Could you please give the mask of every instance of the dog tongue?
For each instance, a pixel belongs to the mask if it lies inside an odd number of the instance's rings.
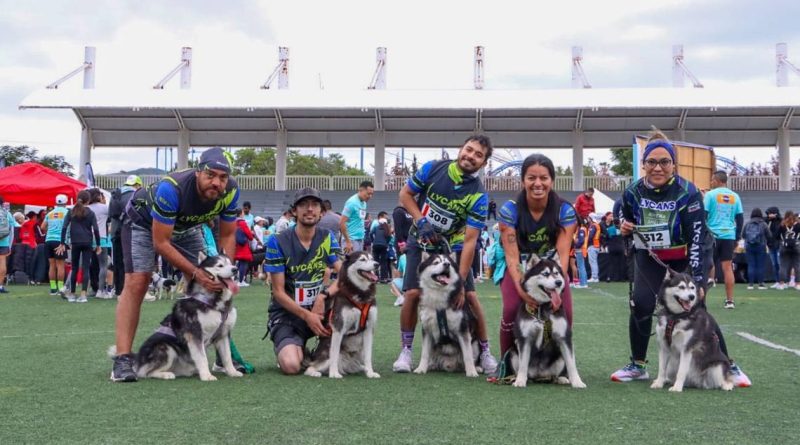
[[[550,297],[553,311],[557,311],[560,307],[562,303],[560,293],[556,290],[555,289],[550,291]]]
[[[237,294],[240,290],[238,285],[234,280],[230,279],[221,279],[222,283],[230,290],[233,295]]]
[[[443,275],[438,275],[436,279],[438,281],[442,284],[446,285],[450,283],[450,277],[451,276],[442,274]]]

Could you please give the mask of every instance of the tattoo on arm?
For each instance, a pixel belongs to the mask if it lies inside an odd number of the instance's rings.
[[[516,235],[513,234],[508,236],[508,239],[510,243],[515,243],[517,242]]]

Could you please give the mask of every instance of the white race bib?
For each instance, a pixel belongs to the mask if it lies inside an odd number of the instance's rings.
[[[362,221],[363,220],[366,218],[366,213],[367,213],[365,209],[360,209],[359,212],[359,217]]]
[[[303,307],[308,307],[312,306],[316,298],[322,290],[322,280],[318,281],[301,281],[295,282],[295,291],[294,299],[297,304]]]
[[[659,224],[655,225],[641,225],[636,227],[637,231],[641,234],[641,238],[634,234],[634,244],[637,249],[645,249],[648,247],[652,249],[661,249],[671,247],[671,242],[669,226],[666,224]],[[642,238],[647,241],[648,245],[647,247],[642,240]]]
[[[434,227],[438,232],[443,233],[449,231],[452,226],[455,219],[455,214],[446,210],[440,208],[440,207],[426,203],[422,209],[422,213]]]

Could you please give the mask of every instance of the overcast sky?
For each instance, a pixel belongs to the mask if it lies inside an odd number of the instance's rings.
[[[193,46],[192,88],[254,88],[265,81],[277,61],[277,46],[291,47],[290,89],[319,89],[321,79],[325,89],[365,89],[374,70],[375,47],[387,46],[389,58],[387,81],[389,89],[460,89],[472,87],[472,47],[483,44],[486,52],[485,83],[491,89],[570,88],[570,52],[573,45],[584,46],[584,68],[593,87],[671,87],[671,45],[683,43],[687,65],[707,88],[769,86],[775,83],[775,43],[789,44],[789,59],[800,66],[800,2],[785,0],[752,1],[724,0],[507,2],[503,1],[290,1],[203,0],[185,1],[41,0],[36,1],[0,0],[0,145],[31,145],[44,154],[61,154],[77,167],[81,127],[70,111],[17,110],[24,97],[76,68],[83,60],[83,46],[97,47],[96,89],[148,89],[177,64],[182,46]],[[98,174],[156,165],[155,149],[97,149],[93,153],[93,164]],[[720,149],[717,153],[749,162],[770,157],[752,150]],[[571,164],[569,150],[547,151],[561,166]],[[606,150],[590,150],[585,158],[608,159]],[[414,151],[421,160],[438,155],[438,150]],[[80,76],[61,88],[81,88]],[[350,163],[358,163],[357,149],[347,154]],[[800,86],[800,78],[791,73],[790,84]],[[793,165],[798,157],[797,149],[792,149]],[[396,149],[388,148],[387,162]]]

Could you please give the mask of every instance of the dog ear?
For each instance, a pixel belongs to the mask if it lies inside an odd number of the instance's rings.
[[[557,251],[555,251],[551,259],[560,266],[561,262],[560,261],[560,257]]]
[[[425,261],[430,257],[430,253],[428,253],[428,252],[424,250],[421,252],[420,263],[426,262]]]
[[[527,267],[529,269],[533,267],[541,261],[541,260],[537,254],[533,253],[529,255]]]
[[[206,253],[204,251],[200,251],[198,254],[198,263],[202,263],[207,257]]]

